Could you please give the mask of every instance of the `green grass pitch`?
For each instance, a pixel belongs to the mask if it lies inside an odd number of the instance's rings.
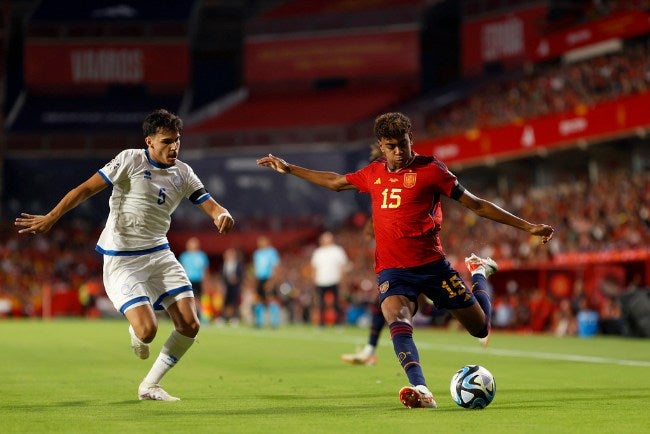
[[[0,433],[117,433],[148,432],[199,433],[393,433],[401,432],[440,433],[614,433],[647,432],[650,426],[650,340],[600,337],[586,339],[494,333],[487,350],[466,333],[417,327],[415,335],[428,384],[440,404],[438,409],[406,409],[398,400],[397,391],[408,382],[393,352],[386,329],[380,339],[379,362],[374,367],[345,365],[338,357],[365,343],[367,330],[359,328],[321,329],[304,326],[288,326],[275,330],[259,330],[244,326],[237,328],[204,327],[199,334],[199,341],[164,379],[163,386],[182,401],[176,403],[137,401],[137,387],[153,360],[140,361],[130,351],[126,320],[62,320],[0,320]],[[449,381],[456,370],[466,364],[482,364],[494,374],[497,386],[495,401],[484,410],[464,410],[453,403],[449,394]],[[152,357],[156,355],[172,327],[164,318],[152,347]]]

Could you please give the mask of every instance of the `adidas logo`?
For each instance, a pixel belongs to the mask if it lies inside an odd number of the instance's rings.
[[[381,178],[377,178],[374,183],[376,185],[382,184],[381,183]]]

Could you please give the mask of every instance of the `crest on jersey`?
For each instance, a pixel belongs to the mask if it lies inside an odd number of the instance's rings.
[[[178,175],[173,175],[171,179],[172,181],[172,183],[177,190],[181,188],[182,184],[182,180],[180,176]]]
[[[116,159],[112,159],[112,160],[104,165],[105,169],[109,171],[116,171],[120,166],[120,162]]]
[[[385,293],[389,288],[389,281],[384,281],[386,282],[381,283],[379,287],[380,294],[381,293]]]
[[[411,188],[415,186],[416,182],[417,173],[413,172],[409,172],[404,174],[404,187],[407,188]]]

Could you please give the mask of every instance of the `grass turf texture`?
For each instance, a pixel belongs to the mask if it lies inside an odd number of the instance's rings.
[[[487,350],[466,333],[419,328],[414,333],[429,386],[439,402],[439,409],[405,409],[398,400],[397,391],[408,382],[395,357],[386,330],[380,339],[379,362],[375,367],[345,365],[338,357],[365,343],[367,330],[358,328],[324,329],[292,325],[276,330],[259,330],[247,327],[231,328],[203,327],[197,343],[162,382],[167,391],[183,400],[173,403],[137,400],[137,388],[172,327],[165,319],[152,346],[152,358],[142,362],[131,353],[126,320],[56,320],[52,321],[4,320],[0,322],[2,349],[0,369],[0,432],[58,433],[197,432],[216,433],[393,433],[397,432],[484,433],[617,433],[642,432],[650,427],[650,344],[649,340],[597,337],[587,339],[494,333]],[[493,403],[484,410],[464,410],[451,401],[448,383],[456,370],[466,364],[482,364],[494,374],[498,390]]]

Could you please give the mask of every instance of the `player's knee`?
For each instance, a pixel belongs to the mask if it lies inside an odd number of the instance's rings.
[[[156,324],[146,324],[141,326],[136,330],[136,334],[142,342],[147,343],[151,343],[154,339],[157,332],[157,328]]]
[[[176,329],[179,333],[187,337],[194,338],[198,333],[200,329],[200,321],[191,321],[186,323],[179,325]]]
[[[489,332],[489,328],[488,324],[484,324],[482,325],[477,326],[479,327],[472,328],[468,328],[469,333],[473,336],[478,338],[482,338],[487,337]]]

